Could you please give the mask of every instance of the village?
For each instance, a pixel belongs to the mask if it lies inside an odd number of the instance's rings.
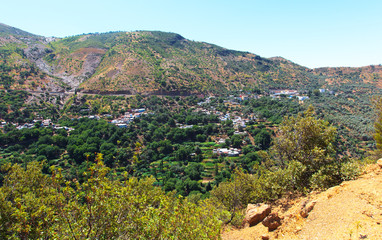
[[[197,113],[201,113],[209,115],[216,115],[221,122],[230,120],[232,122],[234,130],[234,134],[244,135],[245,136],[248,134],[245,129],[248,123],[253,121],[264,122],[266,119],[259,118],[256,114],[243,114],[240,110],[239,106],[245,101],[252,99],[258,99],[267,95],[276,100],[282,98],[297,98],[301,104],[310,97],[300,93],[296,90],[286,89],[278,89],[276,90],[271,90],[266,94],[250,94],[252,93],[234,95],[230,95],[223,100],[223,104],[227,106],[229,110],[224,113],[222,111],[218,111],[211,103],[217,96],[210,96],[198,95],[198,97],[203,99],[193,108],[193,112]],[[130,123],[134,121],[134,119],[140,118],[142,115],[151,114],[150,110],[143,108],[137,108],[135,109],[128,109],[124,114],[112,119],[112,115],[108,114],[96,115],[86,115],[85,111],[89,112],[88,109],[82,109],[81,114],[86,116],[82,116],[74,117],[79,119],[85,117],[98,120],[101,119],[105,119],[120,128],[127,128]],[[4,121],[0,121],[0,129],[4,128],[7,124],[11,124],[18,129],[31,128],[35,127],[40,123],[40,127],[51,127],[55,129],[63,129],[67,131],[73,130],[73,128],[61,126],[50,119],[37,118],[30,123],[19,124],[12,122],[8,123]],[[230,149],[221,148],[217,149],[214,149],[214,153],[221,155],[236,156],[240,154],[240,149]],[[222,136],[215,139],[216,144],[223,144],[228,137]],[[194,127],[191,125],[176,123],[177,127],[182,129]],[[334,94],[334,92],[327,89],[319,89],[318,92],[323,93]]]

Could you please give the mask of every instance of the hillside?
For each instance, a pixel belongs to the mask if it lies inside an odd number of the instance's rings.
[[[229,50],[212,44],[187,40],[178,34],[153,31],[121,32],[115,32],[78,35],[61,39],[41,37],[6,25],[0,24],[0,49],[2,65],[13,68],[9,71],[1,70],[14,80],[6,82],[3,78],[0,84],[7,89],[19,89],[49,91],[79,90],[90,93],[115,92],[131,94],[139,93],[144,94],[163,94],[186,95],[193,93],[221,93],[238,90],[283,88],[316,89],[322,87],[337,87],[355,83],[381,87],[382,68],[378,66],[372,66],[361,68],[328,68],[310,69],[303,67],[281,57],[264,58],[252,53]],[[22,71],[32,73],[19,76]],[[36,68],[31,70],[31,66]]]
[[[382,209],[381,205],[382,193],[382,173],[381,166],[375,165],[370,165],[366,171],[366,173],[356,180],[343,182],[341,185],[333,187],[321,193],[313,193],[305,197],[292,200],[281,200],[273,206],[272,212],[276,212],[283,217],[282,225],[273,232],[269,232],[261,223],[253,227],[247,228],[240,230],[227,231],[222,235],[223,240],[230,240],[239,239],[243,240],[256,239],[262,239],[262,236],[267,236],[271,239],[342,239],[372,239],[376,240],[382,238],[381,226],[382,218]],[[300,213],[303,203],[316,201],[313,209],[306,218],[302,217]]]
[[[59,74],[65,73],[72,76],[76,76],[80,81],[70,84],[74,87],[79,84],[80,88],[87,92],[106,92],[151,93],[176,92],[186,94],[200,92],[218,92],[253,88],[260,85],[276,86],[280,83],[293,85],[298,81],[307,83],[311,80],[305,74],[305,68],[287,61],[283,61],[266,59],[251,53],[230,50],[206,43],[190,41],[177,34],[160,32],[149,32],[141,31],[82,35],[51,42],[51,47],[55,50],[45,58],[57,69]]]
[[[0,32],[1,34],[12,35],[20,36],[25,37],[38,37],[38,36],[22,30],[17,28],[12,27],[5,24],[0,23]]]
[[[40,59],[48,50],[45,46],[51,39],[35,35],[13,27],[8,26],[4,24],[0,24],[0,89],[39,91],[61,91],[65,85],[61,79],[55,77],[43,66],[47,65]]]
[[[313,69],[314,74],[319,76],[325,80],[325,86],[330,87],[342,85],[363,84],[368,84],[373,85],[379,88],[382,87],[382,65],[378,65],[374,66],[369,66],[353,68],[347,67],[322,68]]]

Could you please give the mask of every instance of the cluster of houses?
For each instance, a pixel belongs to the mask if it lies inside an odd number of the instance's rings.
[[[225,100],[223,100],[223,104],[224,103],[235,105],[238,105],[239,103],[239,102],[251,99],[251,98],[254,99],[260,98],[262,95],[244,94],[242,94],[238,96],[231,95]],[[216,97],[214,96],[210,96],[205,99],[205,100],[198,103],[196,103],[200,106],[211,103],[211,100]]]
[[[51,119],[35,119],[31,122],[33,123],[26,123],[22,124],[14,123],[11,122],[10,124],[14,125],[18,130],[25,129],[30,129],[35,127],[36,125],[36,123],[41,122],[40,126],[43,127],[51,127],[54,129],[64,129],[67,131],[71,131],[75,129],[73,128],[72,128],[64,126],[59,126],[58,124],[54,124]],[[2,128],[9,123],[6,122],[4,121],[0,123],[0,128]]]
[[[290,98],[296,97],[299,101],[303,101],[310,98],[308,96],[300,94],[297,90],[289,89],[276,89],[274,90],[270,90],[269,92],[269,96],[273,98],[279,98],[283,96]],[[241,94],[238,96],[230,95],[227,99],[223,100],[223,103],[234,105],[239,105],[241,101],[243,101],[251,99],[257,99],[265,95],[261,95],[246,93],[248,94]],[[202,105],[211,103],[211,99],[215,98],[215,96],[210,96],[205,99],[205,100],[198,103],[199,106],[203,106]],[[333,91],[326,89],[319,89],[320,93],[325,93],[334,94],[334,91]]]
[[[287,96],[289,98],[297,97],[299,101],[303,101],[307,99],[309,99],[309,97],[304,95],[300,95],[298,91],[296,90],[282,89],[284,90],[271,90],[270,92],[270,96],[273,98],[280,98],[282,96]]]
[[[238,112],[230,113],[229,112],[225,114],[219,111],[216,111],[213,107],[212,110],[209,110],[199,107],[195,109],[194,112],[200,112],[210,115],[212,114],[218,116],[219,120],[222,121],[232,120],[233,124],[235,129],[241,128],[245,128],[248,122],[252,120],[257,120],[256,116],[255,115],[251,115],[244,117],[239,113]],[[188,128],[183,126],[182,128]]]
[[[194,127],[192,126],[194,125],[190,125],[184,124],[185,125],[177,123],[175,124],[181,129],[185,129]]]
[[[216,154],[220,156],[227,156],[232,157],[239,156],[239,155],[241,152],[241,150],[236,148],[220,148],[216,149],[213,149],[213,154]]]
[[[336,93],[335,92],[331,90],[327,89],[319,89],[320,93],[328,93],[332,95]]]
[[[111,121],[111,123],[116,125],[121,128],[125,127],[132,121],[136,118],[140,117],[143,114],[147,114],[146,109],[142,108],[140,109],[134,109],[130,110],[123,115],[118,118]],[[75,130],[72,128],[58,125],[53,123],[51,119],[36,119],[31,123],[26,123],[22,124],[14,123],[9,123],[13,125],[18,129],[33,128],[37,122],[41,122],[41,127],[51,127],[55,129],[64,129],[68,131],[70,131]],[[86,118],[99,120],[102,117],[95,115],[90,115]],[[4,128],[4,126],[8,124],[7,122],[3,121],[1,122],[0,123],[0,129]],[[111,117],[111,115],[107,114],[106,114],[102,116],[105,117]],[[78,117],[81,118],[83,117]]]
[[[282,96],[286,96],[289,98],[291,98],[296,97],[299,101],[303,101],[310,98],[308,97],[310,96],[302,95],[296,90],[283,89],[281,90],[271,90],[270,92],[270,96],[273,98],[279,98]],[[331,90],[327,89],[318,89],[320,93],[336,94],[335,93],[335,92]]]
[[[147,114],[146,111],[146,109],[142,108],[138,109],[133,109],[126,112],[125,113],[125,114],[117,118],[112,120],[111,123],[121,128],[126,128],[130,122],[131,123],[135,118],[137,118],[141,117],[142,114]]]
[[[215,96],[211,96],[209,97],[208,97],[204,100],[206,101],[204,101],[197,103],[197,105],[202,106],[202,105],[211,103],[211,99],[215,98]]]

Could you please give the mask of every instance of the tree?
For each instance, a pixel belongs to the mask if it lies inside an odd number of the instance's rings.
[[[240,170],[235,170],[235,171],[230,181],[220,183],[217,187],[216,185],[211,192],[211,197],[216,201],[220,203],[231,213],[231,217],[229,223],[233,219],[237,210],[244,208],[247,204],[253,200],[254,184],[254,176],[247,174]]]
[[[277,160],[278,160],[282,167],[285,167],[291,162],[295,161],[301,163],[305,168],[301,182],[297,185],[310,187],[310,183],[315,181],[319,178],[323,179],[325,178],[327,182],[324,185],[316,184],[322,186],[327,186],[335,184],[338,180],[336,173],[336,159],[334,146],[337,132],[335,127],[331,126],[328,122],[314,117],[314,109],[311,105],[303,114],[299,114],[295,117],[285,117],[280,127],[277,135],[278,137],[274,139],[274,145],[272,150],[273,156]]]
[[[374,126],[375,132],[373,136],[375,141],[376,141],[376,149],[375,154],[378,158],[382,156],[382,97],[377,97],[372,100],[373,104],[376,114],[376,120],[374,124]]]
[[[102,155],[98,153],[96,161],[84,174],[84,181],[80,184],[76,179],[68,182],[63,176],[60,169],[51,168],[52,176],[42,174],[43,164],[35,162],[29,163],[25,168],[19,165],[7,166],[4,184],[0,188],[0,239],[187,239],[219,239],[220,235],[221,215],[215,205],[209,200],[202,200],[197,205],[183,198],[167,194],[158,187],[153,186],[155,179],[151,177],[139,179],[131,177],[124,173],[125,180],[113,180],[107,177],[112,172],[102,162]],[[188,180],[187,190],[192,191],[201,186],[195,181]]]
[[[236,148],[240,148],[242,144],[242,137],[239,135],[233,135],[230,139],[232,146]]]
[[[192,162],[185,168],[185,172],[187,176],[188,176],[193,180],[197,180],[201,179],[201,174],[202,174],[204,170],[204,166],[202,164],[198,163]]]
[[[254,137],[255,142],[261,150],[265,150],[268,149],[271,143],[271,134],[264,128],[262,128],[258,134]]]
[[[294,117],[285,117],[278,131],[278,136],[275,140],[274,149],[278,152],[278,156],[282,163],[290,162],[294,160],[302,163],[314,169],[319,168],[320,164],[332,160],[331,156],[335,153],[334,146],[337,132],[335,127],[331,126],[328,122],[314,117],[314,109],[311,105],[304,113]]]

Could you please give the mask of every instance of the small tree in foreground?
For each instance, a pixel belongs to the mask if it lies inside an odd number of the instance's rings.
[[[300,182],[294,187],[305,187],[310,188],[309,184],[313,180],[312,177],[319,177],[319,175],[326,175],[323,179],[328,182],[323,185],[330,185],[336,183],[339,172],[339,164],[336,160],[334,145],[336,140],[337,133],[336,128],[330,125],[327,121],[320,119],[314,117],[314,109],[311,105],[303,114],[299,114],[295,117],[285,117],[278,130],[277,136],[274,140],[274,145],[272,148],[272,154],[282,167],[284,167],[290,162],[296,161],[302,164],[306,168],[305,169]]]
[[[374,126],[375,132],[373,136],[375,141],[376,141],[376,149],[374,153],[374,155],[378,158],[382,157],[382,97],[376,97],[372,100],[376,115],[376,120],[374,124]]]

